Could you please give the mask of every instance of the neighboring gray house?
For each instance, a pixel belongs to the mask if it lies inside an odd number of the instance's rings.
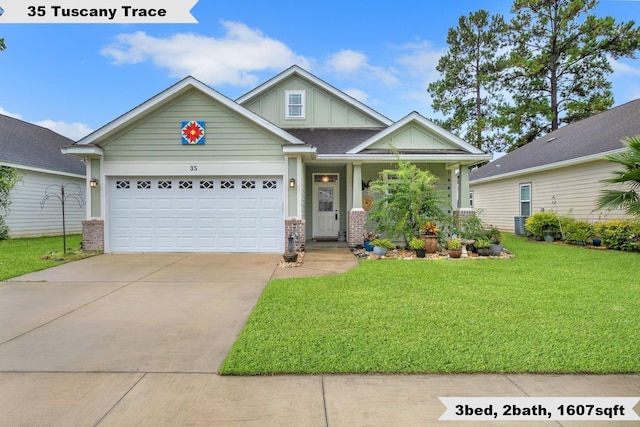
[[[612,177],[612,172],[620,167],[602,158],[606,155],[623,151],[622,139],[640,134],[640,98],[585,119],[562,127],[475,170],[470,173],[470,191],[473,207],[482,211],[482,217],[485,222],[506,231],[514,231],[514,216],[528,216],[535,212],[552,210],[560,214],[592,222],[608,219],[627,218],[622,210],[602,211],[596,209],[597,200],[605,186],[601,181]]]
[[[0,114],[0,165],[16,168],[22,174],[22,181],[15,186],[11,193],[11,207],[5,221],[9,228],[9,237],[30,237],[62,234],[61,206],[59,200],[49,199],[42,209],[41,204],[48,186],[74,183],[80,186],[83,197],[86,193],[85,167],[80,158],[62,154],[61,149],[73,144],[73,141],[48,129]],[[68,199],[65,206],[67,233],[80,233],[82,229],[82,221],[85,216],[86,207],[82,207],[73,199]]]
[[[103,249],[107,252],[284,252],[289,234],[299,232],[302,246],[305,240],[346,238],[350,245],[362,244],[363,227],[371,201],[366,183],[397,163],[390,145],[397,148],[403,158],[431,171],[440,178],[440,186],[454,208],[468,208],[468,171],[470,166],[488,160],[489,156],[415,112],[395,122],[295,65],[234,101],[192,77],[186,78],[69,147],[65,152],[89,159],[87,178],[99,184],[89,192],[84,241],[86,249]]]

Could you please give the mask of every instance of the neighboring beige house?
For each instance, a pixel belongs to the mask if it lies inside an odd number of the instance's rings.
[[[369,206],[368,182],[379,177],[382,170],[395,166],[396,159],[390,147],[396,147],[402,158],[430,170],[440,178],[440,188],[448,197],[452,208],[468,208],[468,168],[491,157],[413,111],[396,123],[295,65],[234,101],[190,76],[186,78],[67,148],[64,152],[86,158],[87,180],[95,183],[88,195],[88,207],[84,230],[84,247],[114,252],[283,252],[291,233],[299,233],[301,247],[306,239],[346,239],[350,245],[362,244],[363,226]]]
[[[54,192],[63,184],[69,189],[80,193],[83,198],[86,192],[85,167],[79,158],[62,155],[61,149],[73,143],[73,141],[48,129],[0,114],[0,165],[15,168],[20,172],[22,179],[13,189],[10,194],[11,202],[10,210],[4,220],[9,228],[9,237],[32,237],[48,235],[61,235],[63,231],[61,203],[51,197],[41,208],[41,203],[47,190]],[[85,206],[77,202],[75,198],[68,198],[65,207],[65,220],[67,234],[82,232],[82,222],[85,217]]]
[[[506,231],[515,231],[516,216],[526,217],[536,212],[552,210],[560,214],[593,222],[606,219],[627,218],[622,210],[601,211],[596,208],[597,200],[605,185],[600,181],[612,177],[612,172],[618,168],[616,164],[605,160],[602,156],[623,151],[622,139],[640,134],[640,99],[565,126],[477,169],[470,173],[471,203],[475,209],[480,210],[484,221]]]

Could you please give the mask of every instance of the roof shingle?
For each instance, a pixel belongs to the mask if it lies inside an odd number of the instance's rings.
[[[65,155],[60,152],[62,148],[71,146],[74,141],[54,132],[49,129],[32,124],[7,116],[0,114],[0,162],[80,175],[85,175],[85,167],[78,156]]]
[[[580,158],[604,153],[623,148],[621,140],[640,134],[640,98],[577,122],[566,125],[515,150],[471,172],[470,181],[496,177],[505,174]]]

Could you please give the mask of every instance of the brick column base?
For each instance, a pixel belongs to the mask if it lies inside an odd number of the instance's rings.
[[[82,247],[84,251],[104,251],[104,220],[88,220],[82,222]]]
[[[288,245],[288,240],[289,236],[293,233],[298,233],[299,238],[297,242],[293,242],[294,251],[296,252],[305,250],[306,230],[306,221],[303,219],[298,220],[296,219],[286,219],[285,222],[285,249],[285,253],[289,252]]]
[[[365,229],[365,225],[367,218],[367,212],[362,209],[354,208],[349,212],[348,219],[349,224],[348,229],[348,234],[347,238],[348,246],[353,248],[358,245],[363,245],[363,233]]]

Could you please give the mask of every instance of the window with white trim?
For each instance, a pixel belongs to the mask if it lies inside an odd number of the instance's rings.
[[[285,90],[285,119],[304,119],[306,113],[305,102],[306,94],[304,90]]]
[[[471,191],[469,193],[469,207],[472,208],[474,207],[474,193],[475,192]]]
[[[520,184],[520,197],[519,195],[520,203],[520,216],[531,216],[531,183],[526,184]]]

